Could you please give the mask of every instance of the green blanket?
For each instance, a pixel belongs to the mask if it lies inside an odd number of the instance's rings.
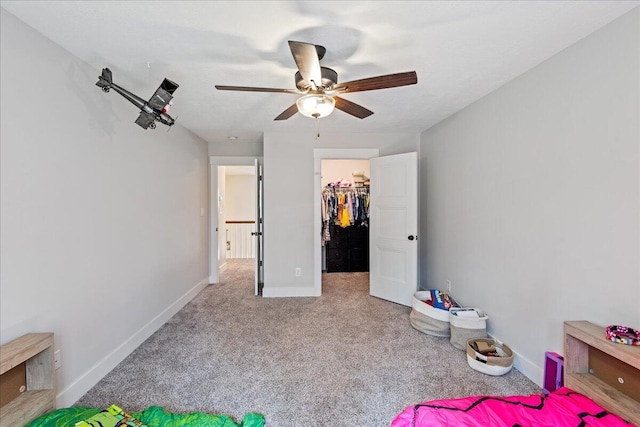
[[[265,421],[263,415],[254,413],[247,413],[240,424],[235,423],[231,418],[225,415],[214,415],[198,412],[186,414],[176,414],[165,411],[162,407],[152,406],[138,413],[130,414],[145,424],[149,427],[250,427],[264,427]],[[31,422],[25,427],[72,427],[78,422],[85,420],[99,413],[103,409],[80,407],[72,407],[70,408],[59,409],[42,416]]]

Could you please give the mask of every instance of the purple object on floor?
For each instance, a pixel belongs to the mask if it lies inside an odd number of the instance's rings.
[[[563,376],[563,356],[560,355],[554,352],[545,352],[545,364],[544,377],[543,392],[546,394],[550,393],[560,388],[564,385]]]

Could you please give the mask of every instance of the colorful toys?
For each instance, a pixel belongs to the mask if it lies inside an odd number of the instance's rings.
[[[111,405],[108,409],[104,410],[90,418],[84,421],[79,422],[75,424],[75,427],[123,427],[127,426],[132,427],[147,427],[147,426],[132,416],[124,412],[122,409],[115,405]]]

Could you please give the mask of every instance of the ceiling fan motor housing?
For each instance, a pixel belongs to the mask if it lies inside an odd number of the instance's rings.
[[[337,83],[337,79],[338,75],[334,70],[326,67],[320,67],[321,69],[322,83],[315,82],[319,89],[325,90],[330,88]],[[296,86],[299,90],[306,91],[310,89],[313,89],[310,84],[303,80],[301,73],[298,70],[295,75]]]

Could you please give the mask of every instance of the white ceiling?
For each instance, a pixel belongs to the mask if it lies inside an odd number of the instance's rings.
[[[315,131],[315,121],[297,114],[285,121],[272,120],[296,101],[293,94],[216,91],[214,84],[295,89],[294,74],[297,70],[287,44],[288,39],[324,45],[328,51],[320,64],[337,70],[340,82],[392,73],[416,70],[419,84],[413,86],[347,94],[343,97],[376,112],[362,121],[338,110],[320,122],[322,133],[421,132],[521,74],[640,4],[639,0],[629,1],[260,1],[2,1],[1,6],[96,69],[96,79],[103,66],[113,70],[114,81],[145,99],[150,97],[165,76],[181,85],[174,95],[172,114],[180,124],[208,141],[227,142],[227,137],[233,135],[243,142],[260,142],[264,131]],[[122,100],[122,109],[135,108]],[[131,110],[132,126],[137,115]],[[86,90],[100,90],[95,85]]]

